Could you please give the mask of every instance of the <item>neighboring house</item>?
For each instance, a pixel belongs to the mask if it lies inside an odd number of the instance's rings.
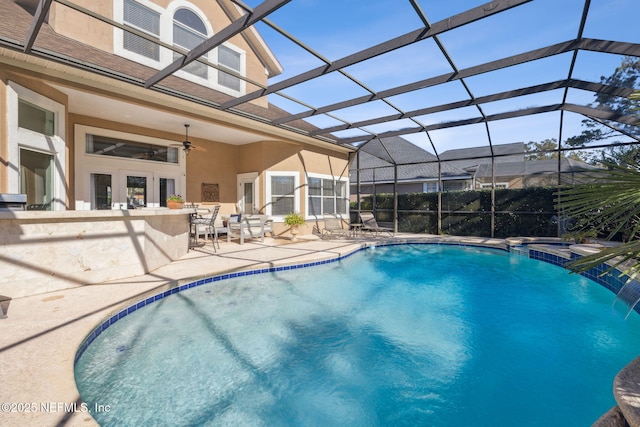
[[[495,175],[496,188],[550,187],[558,184],[558,159],[548,159],[543,160],[497,163]],[[602,169],[574,159],[562,158],[560,163],[561,179],[561,184],[572,185],[582,183],[593,179],[591,172]],[[492,182],[491,165],[486,163],[478,166],[475,173],[476,189],[490,188]]]
[[[522,142],[494,146],[492,150],[488,147],[473,147],[446,151],[440,154],[442,191],[456,191],[491,188],[495,179],[495,187],[515,189],[536,186],[557,186],[558,159],[525,161],[525,147]],[[359,174],[357,161],[352,162],[350,172],[352,201],[358,192],[362,195],[378,193],[392,193],[395,177],[397,193],[438,192],[438,165],[436,156],[399,137],[371,141],[365,149],[359,151]],[[560,165],[563,184],[575,184],[590,178],[588,174],[598,168],[577,160],[563,158]],[[492,175],[491,151],[494,155],[495,176]],[[394,170],[394,162],[397,166]]]
[[[520,142],[493,146],[495,172],[492,175],[491,151],[489,147],[474,147],[463,149],[450,150],[442,153],[440,158],[454,166],[465,170],[473,175],[473,189],[491,188],[495,179],[495,187],[516,189],[520,188],[554,186],[558,184],[558,159],[526,160],[525,144]],[[575,159],[562,158],[560,164],[562,184],[575,184],[591,178],[590,172],[601,169]]]
[[[392,193],[395,181],[398,194],[422,192],[438,192],[439,168],[436,156],[400,137],[393,137],[369,142],[365,149],[359,151],[355,159],[351,163],[349,174],[351,186],[350,192],[352,200],[359,194],[364,195],[376,193]],[[472,174],[458,167],[442,162],[440,172],[444,191],[466,190],[471,188],[472,182]],[[394,164],[399,165],[394,170]]]
[[[267,78],[282,73],[281,66],[256,30],[243,31],[207,54],[206,61],[213,66],[197,61],[168,77],[152,90],[131,82],[145,81],[180,57],[172,48],[184,53],[229,25],[241,16],[240,9],[229,0],[78,0],[73,3],[116,22],[116,27],[54,1],[35,42],[38,50],[56,52],[56,57],[29,54],[7,47],[11,40],[25,41],[39,0],[0,0],[0,103],[0,193],[26,193],[29,210],[86,210],[165,206],[167,196],[176,193],[195,203],[222,203],[228,211],[261,212],[280,220],[286,214],[296,210],[311,219],[324,213],[347,213],[349,149],[256,121],[250,117],[276,118],[286,114],[263,97],[237,107],[236,114],[212,108],[255,89],[254,84],[267,86]],[[185,124],[190,124],[188,141],[203,150],[184,151]],[[314,126],[300,121],[291,124],[310,131]]]

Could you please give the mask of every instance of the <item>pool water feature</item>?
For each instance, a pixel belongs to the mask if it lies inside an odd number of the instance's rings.
[[[420,425],[443,426],[478,425],[589,425],[615,404],[611,390],[615,374],[639,354],[640,320],[635,312],[628,319],[612,308],[613,294],[598,284],[553,265],[496,250],[435,245],[401,245],[360,251],[342,260],[325,265],[224,280],[182,291],[135,311],[107,328],[84,352],[76,363],[76,378],[81,397],[91,407],[108,405],[109,411],[91,413],[102,426],[149,425]]]

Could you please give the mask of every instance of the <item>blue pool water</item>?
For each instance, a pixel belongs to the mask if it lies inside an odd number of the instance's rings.
[[[76,364],[76,378],[81,397],[92,408],[99,404],[109,410],[91,413],[102,426],[181,425],[304,426],[348,425],[361,426],[418,425],[429,426],[546,426],[589,425],[615,404],[611,391],[614,375],[640,353],[640,320],[635,313],[627,319],[611,305],[615,295],[593,282],[549,264],[495,250],[428,245],[408,245],[371,248],[330,264],[219,281],[180,292],[142,308],[108,327],[85,351]]]

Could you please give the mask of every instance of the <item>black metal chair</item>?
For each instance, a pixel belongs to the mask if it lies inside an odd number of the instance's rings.
[[[211,236],[212,240],[212,244],[215,252],[216,250],[216,242],[219,246],[217,231],[215,225],[215,221],[220,209],[220,205],[215,205],[211,211],[210,215],[203,217],[198,217],[192,218],[191,223],[192,230],[194,233],[196,244],[200,233],[199,226],[204,226],[204,230],[205,240],[206,240]]]

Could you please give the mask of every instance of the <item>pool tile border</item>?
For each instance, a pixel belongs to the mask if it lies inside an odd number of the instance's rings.
[[[271,273],[315,266],[336,262],[344,259],[362,250],[365,250],[374,245],[365,246],[343,255],[328,259],[289,265],[240,271],[220,274],[203,279],[195,280],[186,284],[180,285],[134,303],[120,310],[106,319],[90,332],[82,342],[78,349],[74,358],[74,365],[76,364],[84,352],[102,332],[119,320],[136,311],[148,305],[163,299],[179,292],[199,286],[215,282],[234,278],[267,273]]]
[[[436,242],[410,241],[400,242],[390,242],[367,244],[348,253],[327,259],[296,264],[224,273],[183,284],[136,302],[122,309],[109,317],[92,330],[77,349],[74,361],[74,366],[86,350],[106,329],[128,315],[150,304],[187,289],[223,280],[246,276],[305,268],[337,262],[349,257],[363,250],[373,249],[377,247],[405,245],[409,244],[426,245],[439,245],[491,249],[507,252],[512,252],[509,247],[501,247],[468,242]],[[606,266],[601,265],[581,274],[605,287],[616,294],[625,282],[624,275],[621,279],[618,274],[611,272],[604,276],[601,274],[606,270]],[[565,268],[566,264],[572,260],[555,254],[535,249],[529,248],[529,258],[544,261]],[[580,256],[572,252],[572,258],[576,259]],[[636,305],[636,309],[640,314],[640,309]],[[616,268],[615,272],[619,272]]]
[[[619,269],[615,268],[607,272],[611,267],[605,264],[601,264],[579,274],[597,283],[606,288],[616,295],[621,289],[630,279],[628,275],[622,273]],[[559,255],[535,249],[529,248],[529,258],[543,261],[560,267],[565,268],[568,263],[582,257],[581,255],[571,252],[571,258],[567,258]],[[634,308],[640,314],[640,308],[637,304]],[[640,286],[640,282],[636,280],[630,280],[634,282]]]

